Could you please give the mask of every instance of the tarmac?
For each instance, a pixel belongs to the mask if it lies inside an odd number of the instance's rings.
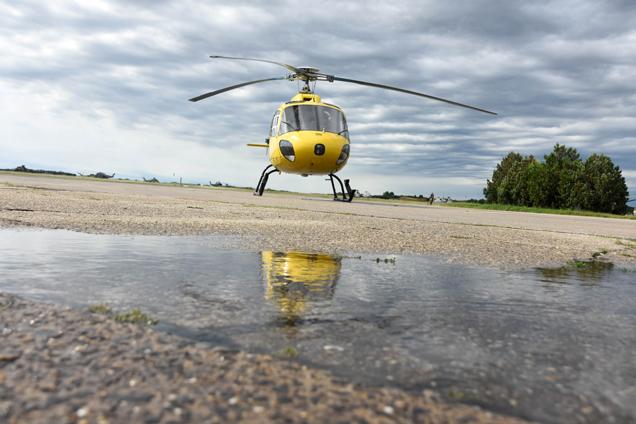
[[[297,250],[346,254],[352,252],[387,254],[420,254],[440,256],[449,262],[475,264],[509,269],[559,265],[574,260],[584,260],[599,254],[616,263],[636,261],[636,221],[582,216],[543,214],[446,207],[412,202],[381,202],[356,199],[351,203],[335,202],[326,197],[270,192],[261,197],[255,196],[248,190],[125,182],[82,178],[22,175],[0,172],[0,226],[32,226],[44,228],[58,228],[94,233],[183,235],[202,234],[227,234],[241,236],[249,247],[273,250]]]

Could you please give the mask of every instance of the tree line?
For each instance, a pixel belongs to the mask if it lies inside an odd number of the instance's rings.
[[[583,161],[576,149],[556,144],[552,152],[544,156],[542,163],[532,155],[524,156],[515,152],[508,153],[496,167],[491,178],[487,183],[483,191],[487,202],[525,206],[572,209],[581,209],[618,214],[626,213],[629,193],[620,168],[614,164],[610,158],[603,154],[593,154]]]

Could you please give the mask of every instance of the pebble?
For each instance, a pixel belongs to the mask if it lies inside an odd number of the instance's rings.
[[[76,412],[76,414],[79,418],[83,418],[87,416],[89,412],[89,409],[86,407],[81,407],[83,408],[79,408]]]
[[[17,350],[7,350],[3,351],[0,351],[0,362],[11,362],[17,359],[21,356],[21,351]]]
[[[322,348],[326,351],[334,351],[343,352],[344,350],[344,348],[340,346],[334,345],[326,345]]]
[[[378,422],[388,415],[400,422],[413,421],[409,411],[422,410],[432,411],[439,421],[454,422],[470,419],[477,423],[521,422],[512,418],[488,414],[478,408],[464,405],[446,405],[437,400],[395,389],[358,387],[347,381],[335,379],[326,372],[266,356],[195,346],[189,341],[143,327],[118,324],[111,320],[58,306],[27,301],[11,295],[0,293],[0,320],[5,326],[14,328],[28,317],[38,316],[38,325],[4,335],[0,351],[0,422],[68,422],[71,415],[79,422],[117,423],[138,421],[139,416],[149,422],[219,422],[254,421],[250,414],[259,414],[262,421],[309,422],[359,422],[361,409],[367,421]],[[58,342],[43,349],[36,349],[37,339],[46,340],[45,332],[56,332],[60,328],[66,329],[57,338]],[[309,402],[307,396],[296,396],[307,390],[307,384],[319,395]],[[153,350],[152,362],[140,353],[147,347]],[[77,346],[85,347],[90,354],[75,354]],[[191,364],[187,373],[181,365],[185,357]],[[282,386],[285,390],[272,390]]]

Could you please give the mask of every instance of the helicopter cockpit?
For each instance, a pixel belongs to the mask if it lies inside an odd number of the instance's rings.
[[[283,112],[280,125],[279,134],[284,134],[291,131],[321,131],[333,133],[343,136],[348,139],[348,131],[345,116],[339,109],[333,107],[316,105],[290,105],[285,108]]]

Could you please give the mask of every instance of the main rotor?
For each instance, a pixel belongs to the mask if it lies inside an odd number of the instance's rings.
[[[249,61],[254,61],[268,63],[283,67],[291,73],[286,76],[264,79],[246,82],[227,87],[200,95],[188,100],[195,102],[235,89],[258,83],[277,80],[302,81],[304,84],[300,92],[311,93],[310,82],[321,81],[331,82],[338,81],[351,83],[394,91],[426,98],[493,115],[497,115],[497,113],[477,107],[430,95],[410,90],[392,86],[340,77],[333,75],[321,73],[317,68],[307,66],[301,67],[297,67],[287,64],[269,60],[261,59],[213,55],[209,58]]]
[[[209,58],[218,59],[223,59],[264,62],[277,65],[283,67],[292,73],[283,78],[292,81],[302,81],[304,85],[300,92],[311,93],[312,90],[309,84],[310,82],[321,81],[333,82],[335,77],[331,75],[320,73],[318,68],[308,66],[298,67],[283,63],[268,60],[260,59],[236,57],[231,57],[214,55]]]

